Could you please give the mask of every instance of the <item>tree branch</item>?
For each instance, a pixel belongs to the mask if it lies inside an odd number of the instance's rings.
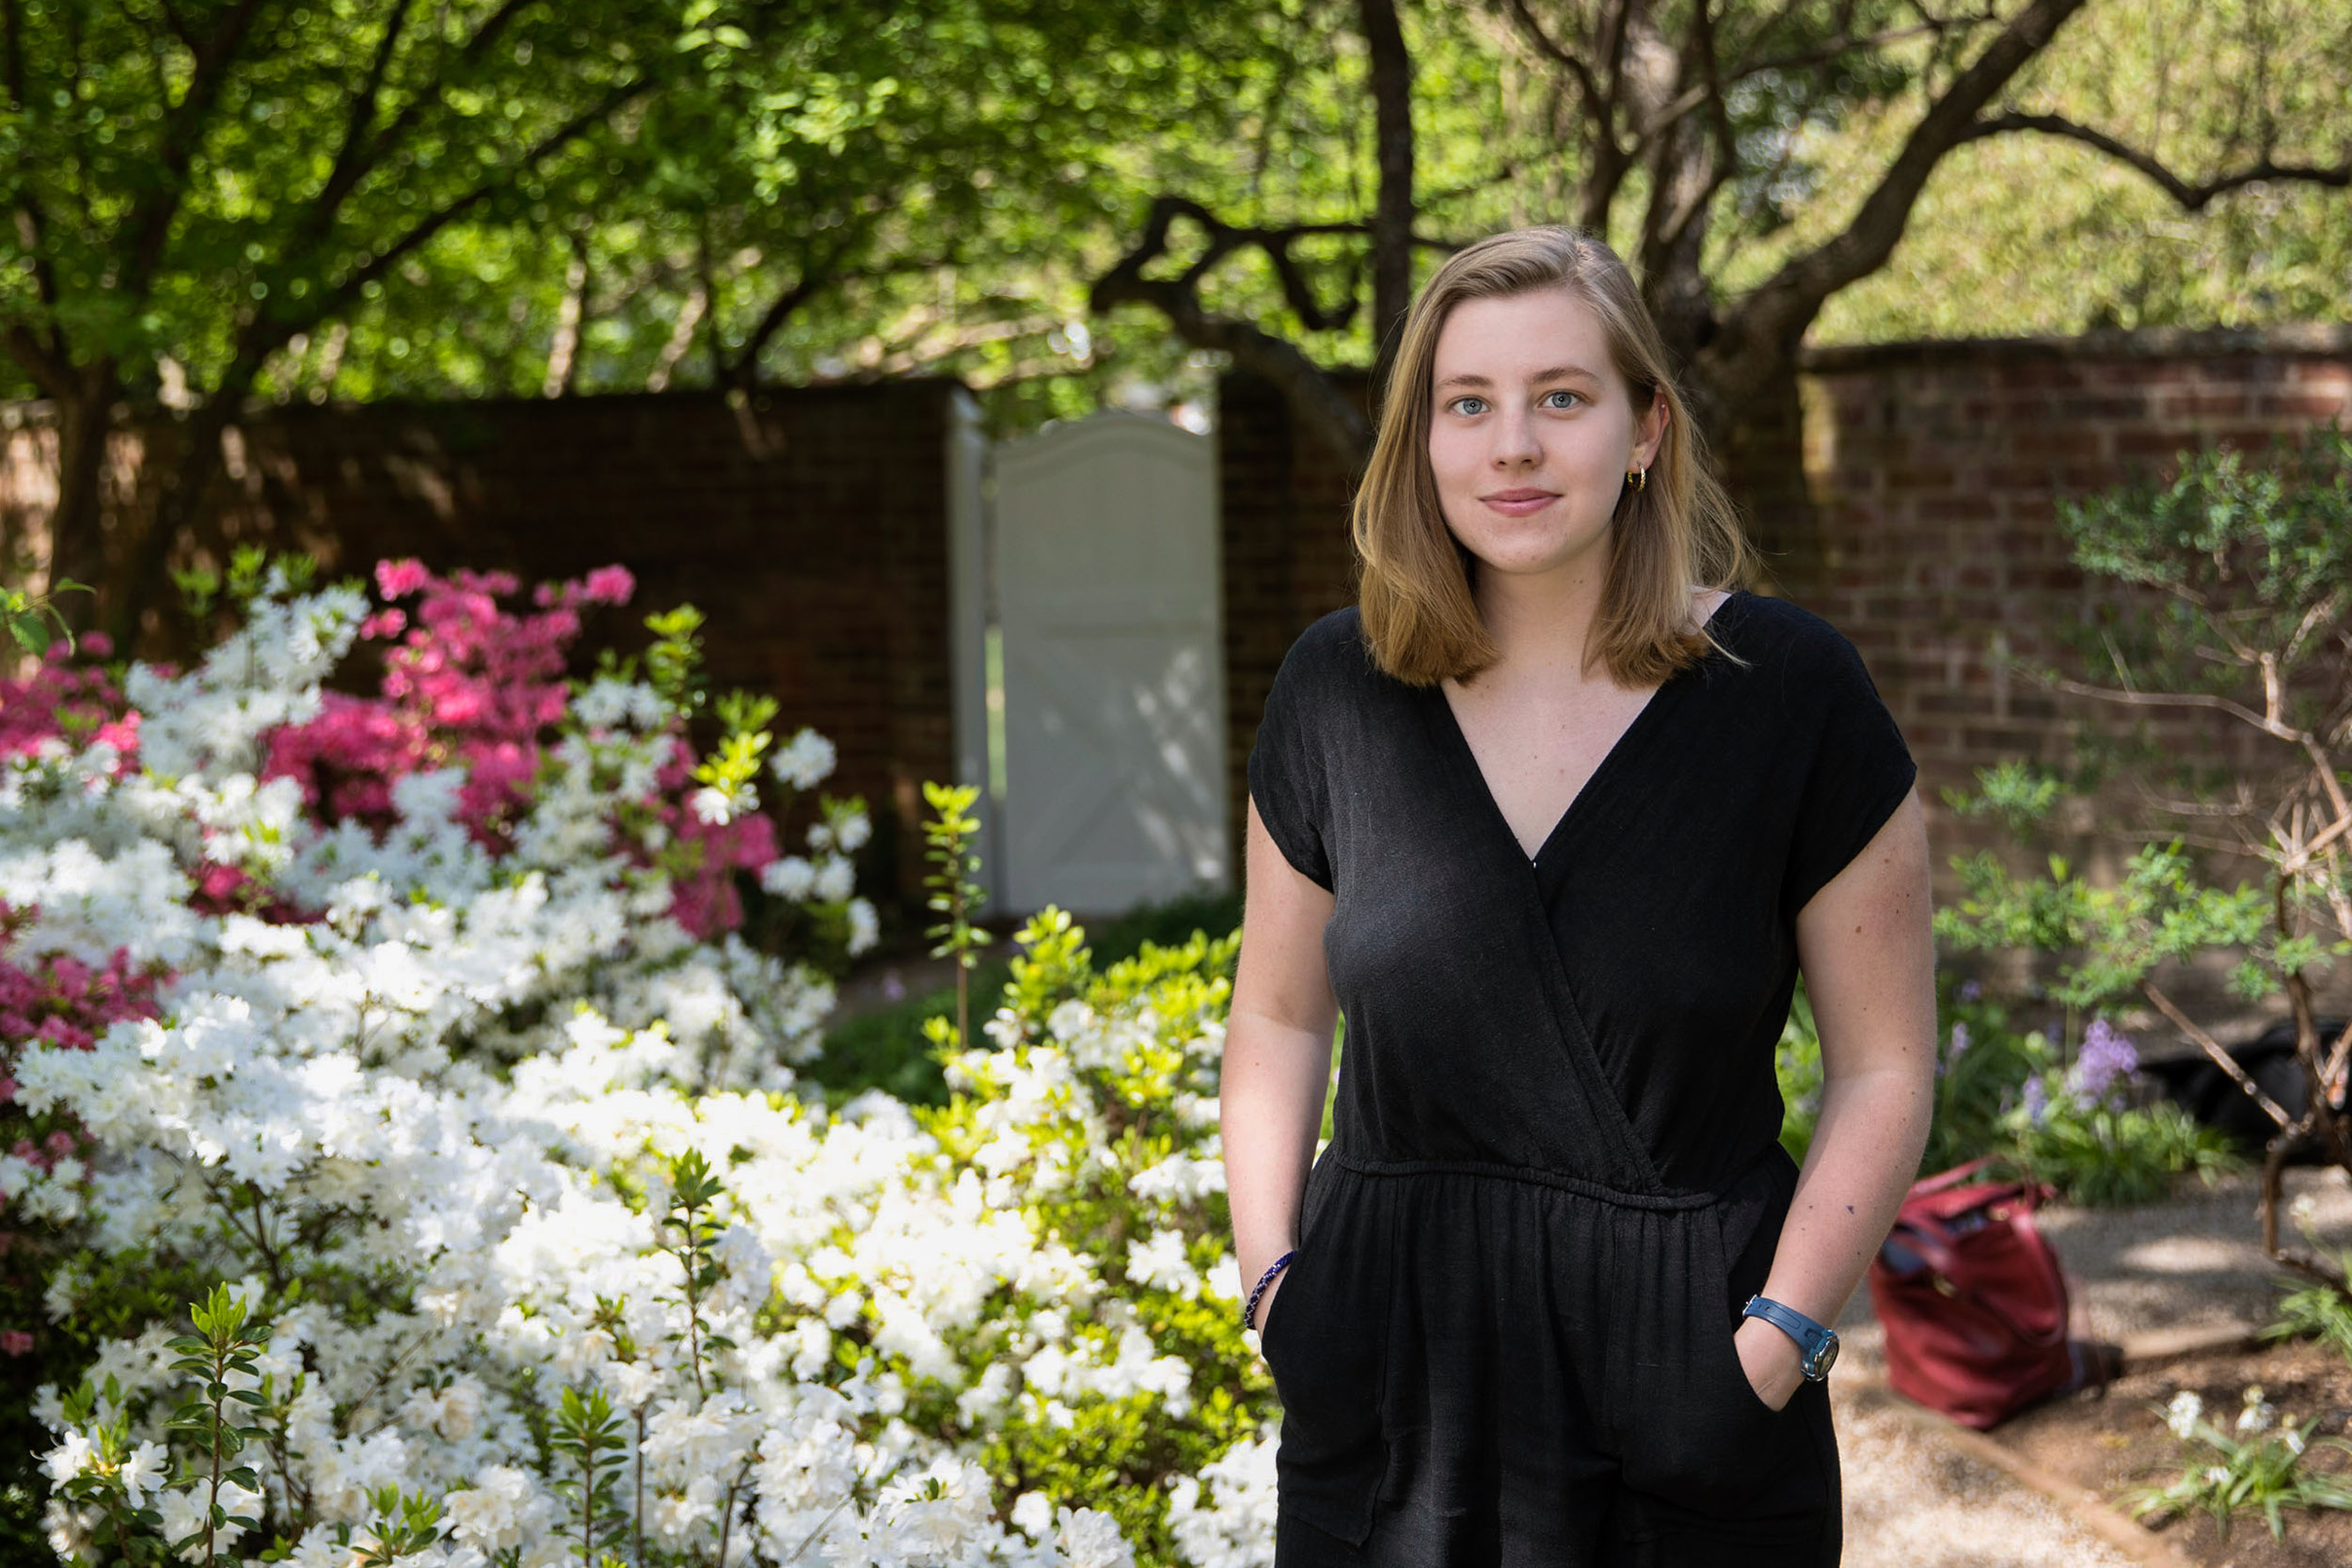
[[[2207,708],[2225,713],[2278,738],[2299,742],[2305,738],[2302,732],[2275,722],[2234,700],[2203,693],[2145,693],[2101,687],[2065,677],[2055,677],[2044,684],[2069,694],[2094,698],[2127,705],[2154,706],[2177,705]]]
[[[546,136],[493,180],[487,181],[422,220],[393,244],[365,260],[335,288],[319,293],[317,308],[305,318],[306,324],[320,321],[347,304],[367,282],[380,277],[455,219],[503,189],[516,174],[540,163],[655,85],[655,79],[647,74],[615,87],[600,101]],[[282,325],[287,335],[298,328],[289,321]]]
[[[1980,109],[2054,39],[2058,29],[2087,0],[2030,0],[1926,111],[1898,155],[1846,228],[1832,239],[1793,259],[1741,301],[1726,320],[1726,336],[1751,352],[1777,353],[1780,345],[1794,342],[1832,293],[1882,267],[1900,238],[1912,210],[1934,168],[1951,150],[1965,141]]]
[[[71,398],[74,390],[70,365],[53,356],[45,351],[29,328],[21,323],[12,323],[7,329],[8,345],[11,356],[47,397],[62,402]]]
[[[1736,83],[1765,72],[1803,70],[1833,62],[1856,50],[1874,50],[1922,36],[1940,38],[1999,23],[1998,13],[1987,10],[1952,17],[1929,17],[1915,24],[1865,35],[1848,34],[1815,48],[1740,65],[1727,73],[1727,80]]]
[[[14,217],[19,242],[25,254],[40,304],[47,314],[47,344],[40,343],[29,326],[11,323],[8,334],[10,353],[48,396],[61,399],[71,395],[72,354],[56,314],[60,297],[53,258],[46,253],[46,221],[41,204],[25,181]],[[28,106],[23,30],[23,0],[0,0],[0,88],[5,88],[9,104],[22,116]]]
[[[173,0],[156,0],[169,33],[192,53],[199,47],[199,40],[185,16]]]
[[[378,41],[360,89],[354,95],[339,148],[328,174],[306,221],[305,231],[312,237],[323,236],[331,227],[337,210],[374,160],[362,164],[358,152],[374,119],[383,84],[408,18],[412,0],[398,0]]]
[[[1659,129],[1676,126],[1686,111],[1678,106],[1695,93],[1710,110],[1708,120],[1717,153],[1704,181],[1677,181],[1680,193],[1665,210],[1663,220],[1657,225],[1656,246],[1662,255],[1680,249],[1694,224],[1704,222],[1717,194],[1732,180],[1740,160],[1717,54],[1714,20],[1708,0],[1698,0],[1692,10],[1689,54],[1696,54],[1701,70],[1701,83],[1662,112]],[[1654,201],[1651,212],[1658,214],[1661,205]]]
[[[336,168],[319,192],[303,230],[311,240],[325,238],[342,204],[367,174],[381,164],[437,101],[437,90],[451,76],[446,70],[412,97],[381,133],[366,140],[363,151],[358,142],[349,139],[338,156]],[[456,64],[459,68],[478,60],[518,14],[535,0],[505,0],[457,50]],[[380,42],[377,65],[388,68],[395,37],[390,29]],[[373,97],[381,88],[379,77],[368,91],[367,119],[373,119]],[[355,101],[353,129],[363,129]]]
[[[130,297],[143,299],[158,266],[186,188],[187,175],[209,119],[264,0],[237,0],[228,9],[218,29],[199,45],[191,45],[194,59],[188,83],[178,105],[167,107],[166,123],[156,157],[164,175],[137,205],[124,227],[130,238],[131,263],[115,286]]]
[[[1414,136],[1411,117],[1412,66],[1392,0],[1359,0],[1359,25],[1369,49],[1371,84],[1375,103],[1377,186],[1373,225],[1373,327],[1376,380],[1383,375],[1391,351],[1391,334],[1412,302],[1412,231],[1416,212],[1414,194]]]
[[[1975,121],[1961,139],[1970,141],[2015,132],[2033,132],[2075,141],[2095,149],[2138,171],[2170,196],[2185,212],[2201,212],[2218,197],[2258,182],[2275,181],[2305,182],[2334,188],[2352,187],[2352,157],[2333,166],[2280,163],[2266,156],[2245,167],[2196,184],[2183,179],[2153,155],[2133,147],[2106,133],[2057,115],[2037,115],[2013,112]]]
[[[1225,224],[1199,202],[1181,196],[1162,196],[1154,198],[1136,246],[1096,284],[1097,289],[1130,278],[1141,284],[1143,268],[1167,252],[1170,229],[1177,218],[1190,219],[1207,233],[1208,245],[1180,277],[1168,281],[1190,294],[1201,279],[1231,253],[1254,245],[1263,250],[1275,270],[1286,302],[1310,330],[1343,330],[1352,321],[1358,303],[1352,296],[1340,306],[1327,309],[1320,303],[1290,253],[1290,245],[1301,238],[1370,232],[1362,221],[1293,225],[1279,228],[1235,227]]]
[[[1184,340],[1195,347],[1230,354],[1235,361],[1274,382],[1299,415],[1347,462],[1359,464],[1370,449],[1371,426],[1363,414],[1298,347],[1246,322],[1211,313],[1199,303],[1198,282],[1214,265],[1233,251],[1254,244],[1266,251],[1292,307],[1312,330],[1343,327],[1354,314],[1356,300],[1328,312],[1321,308],[1287,253],[1290,242],[1305,235],[1365,232],[1362,223],[1306,225],[1279,230],[1237,229],[1223,224],[1199,203],[1177,196],[1154,198],[1142,238],[1131,252],[1091,286],[1089,309],[1104,315],[1124,303],[1144,304],[1158,310]],[[1181,215],[1206,230],[1209,242],[1201,256],[1178,278],[1146,278],[1143,268],[1167,251],[1169,227]]]
[[[1942,36],[1952,29],[1968,29],[1998,21],[1997,15],[1988,13],[1953,19],[1936,19],[1910,26],[1867,35],[1847,35],[1815,48],[1789,55],[1737,65],[1722,73],[1722,87],[1728,87],[1768,72],[1801,71],[1830,64],[1851,53],[1872,50],[1925,35]],[[1660,117],[1662,123],[1679,119],[1708,103],[1710,96],[1720,99],[1720,89],[1702,86],[1692,88],[1666,107]]]
[[[1529,9],[1524,0],[1507,0],[1506,8],[1513,23],[1533,49],[1567,72],[1585,100],[1589,113],[1603,102],[1599,86],[1586,62],[1553,40]]]
[[[936,330],[942,324],[935,316],[923,322],[914,334],[882,345],[872,353],[860,352],[854,372],[819,380],[867,382],[921,373],[930,366],[975,346],[1044,335],[1062,325],[1060,320],[1050,312],[1013,319],[990,321],[945,332]],[[1018,376],[1008,375],[997,378],[997,386]]]
[[[2266,1094],[2245,1069],[2214,1037],[2192,1021],[2154,983],[2142,979],[2141,990],[2156,1008],[2187,1036],[2280,1128],[2290,1127],[2296,1119]]]

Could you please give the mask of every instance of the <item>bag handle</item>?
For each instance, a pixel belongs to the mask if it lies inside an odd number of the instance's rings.
[[[1986,1155],[1919,1180],[1911,1186],[1906,1195],[1906,1200],[1928,1196],[1963,1183],[1992,1163],[1992,1156]]]
[[[2026,1178],[1976,1180],[1996,1158],[1987,1155],[1921,1180],[1908,1189],[1899,1208],[1896,1224],[1915,1223],[1928,1217],[1948,1218],[1976,1208],[2005,1202],[2030,1212],[2056,1195],[2048,1184]]]

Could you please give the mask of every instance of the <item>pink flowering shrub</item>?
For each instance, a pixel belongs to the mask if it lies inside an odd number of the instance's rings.
[[[732,692],[713,704],[718,744],[698,755],[687,721],[699,709],[699,615],[685,606],[645,619],[652,645],[568,680],[590,611],[628,602],[636,584],[619,566],[529,591],[510,576],[383,562],[373,582],[310,586],[310,571],[245,551],[227,574],[235,624],[187,670],[101,665],[103,643],[55,649],[0,686],[0,1560],[82,1559],[83,1479],[50,1450],[83,1375],[110,1391],[137,1359],[124,1351],[218,1279],[318,1335],[273,1386],[304,1401],[296,1448],[272,1457],[303,1561],[345,1560],[379,1484],[460,1490],[472,1475],[524,1483],[505,1524],[462,1503],[453,1513],[543,1561],[555,1493],[517,1466],[536,1464],[521,1402],[541,1373],[533,1349],[509,1372],[467,1350],[499,1322],[541,1336],[539,1307],[446,1323],[436,1260],[616,1192],[599,1173],[660,1142],[707,1109],[761,1148],[816,1157],[828,1112],[794,1092],[834,1003],[828,968],[872,946],[880,930],[850,858],[870,835],[862,801],[821,797],[802,853],[784,855],[761,798],[795,800],[833,772],[834,747],[808,728],[775,746],[776,702]],[[795,1540],[829,1518],[856,1532],[894,1529],[903,1490],[939,1478],[882,1470],[835,1485],[834,1403],[800,1402],[807,1424],[755,1438],[774,1453],[810,1452],[822,1475],[780,1462],[763,1495]],[[670,1364],[664,1244],[589,1258],[569,1241],[549,1249],[557,1283],[637,1298],[628,1341],[663,1357],[662,1407],[703,1389],[715,1360]],[[777,1167],[780,1191],[850,1193],[925,1147],[898,1107],[869,1105],[835,1134],[834,1165],[804,1180]],[[716,1240],[712,1265],[748,1281],[742,1301],[696,1293],[689,1342],[720,1348],[715,1309],[739,1334],[771,1304],[766,1242],[737,1226]],[[136,1426],[124,1464],[105,1473],[184,1508],[156,1470],[166,1415],[135,1371],[91,1418]],[[391,1432],[376,1395],[402,1392],[416,1372],[449,1401],[431,1439]],[[845,1371],[820,1314],[768,1366],[771,1380]],[[982,1568],[1009,1568],[1003,1522],[975,1514]],[[769,941],[748,942],[739,880],[757,875]],[[363,636],[380,656],[340,693],[326,687]],[[865,1453],[891,1422],[877,1394],[856,1412]],[[646,1482],[666,1487],[663,1418],[639,1426],[655,1451]],[[987,1513],[987,1480],[968,1463],[948,1478]],[[671,1535],[692,1534],[700,1517],[661,1503]],[[552,1343],[593,1342],[567,1308]],[[446,1328],[456,1354],[408,1363]],[[583,1096],[581,1118],[561,1126],[548,1113]],[[740,1453],[719,1467],[747,1500]],[[422,1406],[407,1398],[389,1422],[408,1427]],[[214,589],[188,574],[192,609]]]
[[[113,747],[122,759],[118,768],[133,766],[137,747],[138,713],[130,709],[118,681],[100,662],[112,653],[112,643],[102,632],[85,635],[74,652],[62,641],[53,645],[32,675],[22,681],[0,677],[0,756],[21,754],[56,736],[78,745],[100,740]]]
[[[686,930],[705,939],[740,927],[745,916],[735,875],[739,871],[756,872],[777,859],[778,850],[771,817],[757,812],[732,815],[723,820],[706,819],[691,805],[692,753],[681,737],[673,743],[672,755],[658,776],[661,793],[656,809],[674,847],[670,868],[675,895],[670,915]]]
[[[566,650],[580,634],[584,605],[626,603],[635,585],[625,568],[605,568],[580,581],[540,586],[537,613],[517,614],[500,602],[520,587],[511,574],[464,571],[438,578],[414,561],[379,562],[374,578],[387,606],[360,625],[361,639],[398,640],[387,656],[378,696],[365,698],[327,691],[318,719],[281,729],[272,737],[263,778],[288,776],[301,783],[306,802],[328,824],[352,816],[380,828],[393,820],[391,786],[399,777],[425,768],[457,767],[466,770],[460,816],[485,847],[497,848],[536,770],[541,737],[564,716],[569,693],[564,675]]]
[[[566,720],[571,692],[564,670],[588,608],[627,604],[636,588],[630,572],[618,564],[593,570],[580,579],[537,585],[528,612],[508,606],[520,585],[510,573],[459,570],[445,578],[410,560],[379,562],[373,577],[385,607],[360,624],[360,638],[392,641],[376,696],[325,692],[317,718],[273,732],[262,778],[295,779],[310,812],[327,826],[350,818],[381,831],[394,821],[393,786],[403,777],[427,768],[457,768],[464,772],[457,815],[477,842],[495,854],[507,850],[514,823],[530,799],[550,735]],[[680,732],[645,809],[666,828],[666,865],[676,889],[672,917],[698,939],[739,928],[744,917],[735,874],[766,866],[778,856],[771,818],[755,811],[710,821],[691,808],[693,752]],[[241,907],[242,879],[231,870],[204,890],[217,908]],[[649,863],[650,854],[630,840],[632,858]]]
[[[358,637],[387,643],[375,694],[321,691],[314,715],[262,733],[258,783],[288,778],[299,787],[305,818],[322,829],[355,821],[379,838],[401,821],[394,790],[405,777],[446,768],[460,775],[455,818],[493,858],[511,852],[514,827],[529,810],[550,748],[567,730],[598,733],[575,711],[565,665],[591,609],[626,605],[636,590],[631,573],[615,564],[523,594],[511,573],[459,570],[444,578],[409,560],[380,562],[373,574],[379,605],[358,624]],[[20,1104],[15,1066],[24,1051],[41,1045],[88,1051],[112,1022],[161,1017],[158,992],[177,977],[167,965],[134,966],[121,947],[102,966],[66,953],[20,954],[20,937],[39,923],[40,910],[0,903],[0,1359],[30,1352],[40,1291],[34,1260],[51,1226],[16,1200],[28,1180],[95,1152],[79,1122],[62,1112],[35,1118]],[[771,866],[780,854],[772,818],[757,809],[709,811],[682,721],[673,714],[652,730],[668,751],[642,798],[621,801],[607,847],[636,866],[660,866],[671,886],[671,916],[698,942],[740,928],[745,915],[736,879]],[[118,780],[138,772],[141,722],[103,634],[87,635],[75,649],[59,641],[23,679],[0,677],[0,758],[103,743],[117,752],[109,772]],[[315,923],[325,911],[302,907],[258,870],[225,859],[186,863],[185,907],[200,916],[250,915],[273,925]]]
[[[32,1350],[40,1291],[31,1266],[47,1227],[25,1228],[11,1201],[21,1174],[54,1172],[60,1161],[84,1157],[87,1146],[79,1120],[65,1112],[31,1117],[18,1101],[15,1066],[24,1050],[36,1042],[87,1052],[114,1022],[157,1017],[155,992],[162,974],[134,969],[119,948],[103,968],[95,968],[68,955],[50,955],[24,963],[8,957],[18,935],[39,918],[38,909],[16,910],[0,901],[0,1148],[11,1164],[0,1167],[0,1356],[20,1356]]]

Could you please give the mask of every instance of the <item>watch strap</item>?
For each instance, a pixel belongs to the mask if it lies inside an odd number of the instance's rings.
[[[1789,1335],[1801,1350],[1801,1370],[1807,1379],[1820,1382],[1826,1377],[1828,1370],[1823,1352],[1833,1353],[1837,1341],[1835,1331],[1791,1307],[1759,1294],[1752,1297],[1742,1309],[1742,1317],[1758,1317]]]

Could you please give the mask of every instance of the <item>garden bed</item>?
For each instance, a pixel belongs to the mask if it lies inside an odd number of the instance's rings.
[[[1991,1445],[2019,1459],[2004,1484],[1982,1467],[1991,1458],[1939,1419],[1888,1421],[1894,1410],[1915,1410],[1884,1388],[1883,1339],[1867,1291],[1858,1291],[1836,1323],[1846,1347],[1832,1384],[1839,1384],[1841,1449],[1849,1490],[1847,1561],[1864,1565],[2066,1564],[2144,1562],[2253,1565],[2352,1563],[2352,1515],[2290,1513],[2284,1548],[2274,1544],[2258,1509],[2235,1521],[2225,1544],[2204,1517],[2174,1521],[2153,1534],[2125,1530],[2116,1552],[2075,1507],[2088,1497],[2121,1516],[2120,1498],[2134,1487],[2173,1481],[2183,1473],[2184,1450],[2155,1409],[2184,1388],[2201,1396],[2210,1418],[2230,1427],[2247,1384],[2259,1382],[2278,1409],[2301,1417],[2337,1411],[2312,1436],[2343,1435],[2352,1409],[2352,1365],[2310,1341],[2243,1350],[2244,1336],[2276,1317],[2280,1296],[2260,1249],[2254,1216],[2256,1175],[2244,1169],[2213,1180],[2180,1179],[2165,1201],[2115,1209],[2057,1202],[2041,1211],[2042,1227],[2058,1251],[2070,1280],[2074,1333],[2140,1346],[2165,1338],[2223,1347],[2148,1360],[2103,1396],[2077,1397],[2023,1414],[1986,1435]],[[2352,1182],[2341,1172],[2297,1167],[2285,1175],[2288,1200],[2306,1196],[2317,1243],[2330,1252],[2352,1249]],[[1903,1461],[1915,1428],[1938,1459]]]
[[[2185,1463],[2183,1445],[2166,1425],[2163,1408],[2179,1389],[2197,1393],[2217,1424],[2227,1429],[2236,1417],[2244,1388],[2256,1384],[2284,1417],[2323,1417],[2313,1437],[2344,1435],[2352,1417],[2352,1364],[2326,1345],[2293,1340],[2256,1348],[2213,1351],[2130,1370],[2104,1394],[2055,1401],[2007,1421],[1991,1435],[2039,1469],[2116,1503],[2139,1487],[2163,1485],[2180,1478]],[[2287,1511],[2285,1539],[2274,1542],[2259,1508],[2234,1515],[2227,1537],[2202,1513],[2164,1523],[2158,1536],[2196,1562],[2239,1568],[2336,1568],[2352,1560],[2352,1513]],[[2315,1445],[2305,1465],[2313,1471],[2344,1471],[2351,1456]]]

